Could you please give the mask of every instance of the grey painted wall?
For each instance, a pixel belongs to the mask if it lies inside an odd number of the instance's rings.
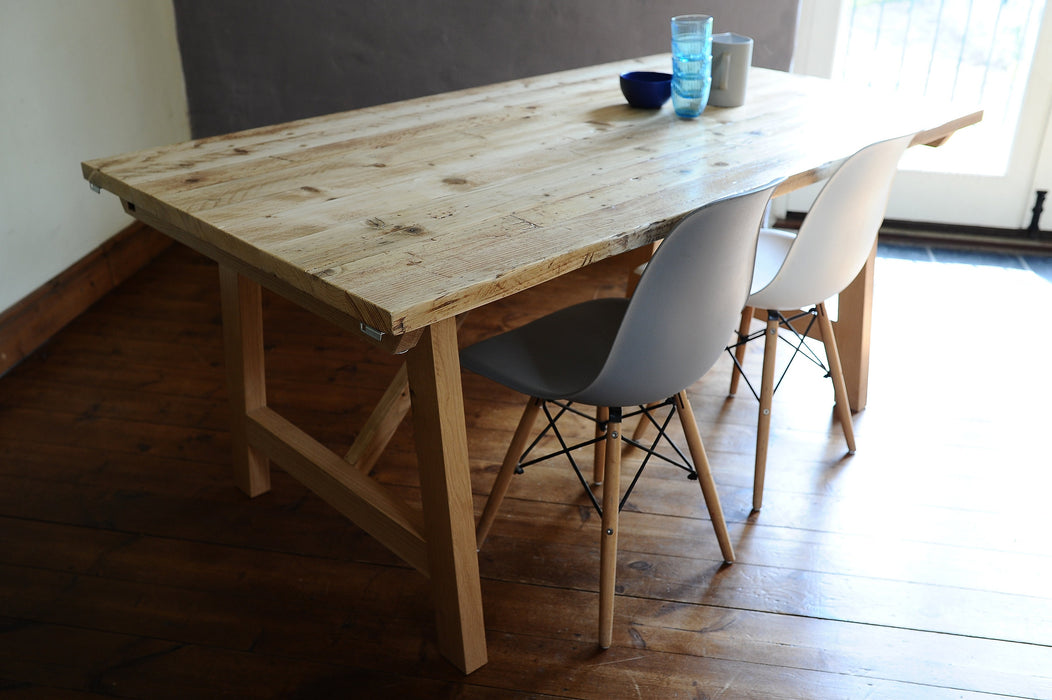
[[[193,134],[198,137],[576,67],[668,51],[668,17],[696,11],[714,15],[715,31],[734,31],[755,38],[754,65],[788,70],[794,43],[799,0],[706,0],[703,4],[686,0],[264,0],[174,0]]]

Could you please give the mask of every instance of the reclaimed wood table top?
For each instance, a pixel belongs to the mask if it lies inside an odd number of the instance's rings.
[[[982,113],[879,97],[821,79],[752,68],[744,107],[707,109],[698,120],[677,119],[668,103],[659,111],[629,108],[619,91],[618,74],[626,69],[668,70],[668,55],[618,62],[286,123],[86,162],[82,172],[92,185],[119,195],[128,211],[259,282],[302,301],[321,314],[346,325],[361,323],[395,337],[413,334],[430,325],[609,256],[644,245],[665,235],[682,215],[707,202],[785,177],[779,193],[812,183],[855,150],[880,140],[919,131],[915,143],[937,142],[963,126],[979,121]]]

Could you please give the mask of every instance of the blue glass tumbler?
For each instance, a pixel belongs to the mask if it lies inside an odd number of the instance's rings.
[[[675,113],[682,118],[696,118],[703,112],[707,103],[711,86],[712,17],[708,15],[694,14],[671,17],[671,42],[673,67],[672,90],[672,100]]]

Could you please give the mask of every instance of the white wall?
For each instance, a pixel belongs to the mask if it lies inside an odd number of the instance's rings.
[[[75,262],[131,222],[113,196],[92,194],[80,171],[80,161],[189,139],[188,113],[171,1],[165,0],[0,0],[0,311],[8,308]]]

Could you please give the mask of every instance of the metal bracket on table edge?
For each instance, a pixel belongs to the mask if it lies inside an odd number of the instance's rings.
[[[360,322],[360,329],[362,333],[374,341],[379,342],[382,340],[385,334],[383,331],[376,329],[363,322]]]

